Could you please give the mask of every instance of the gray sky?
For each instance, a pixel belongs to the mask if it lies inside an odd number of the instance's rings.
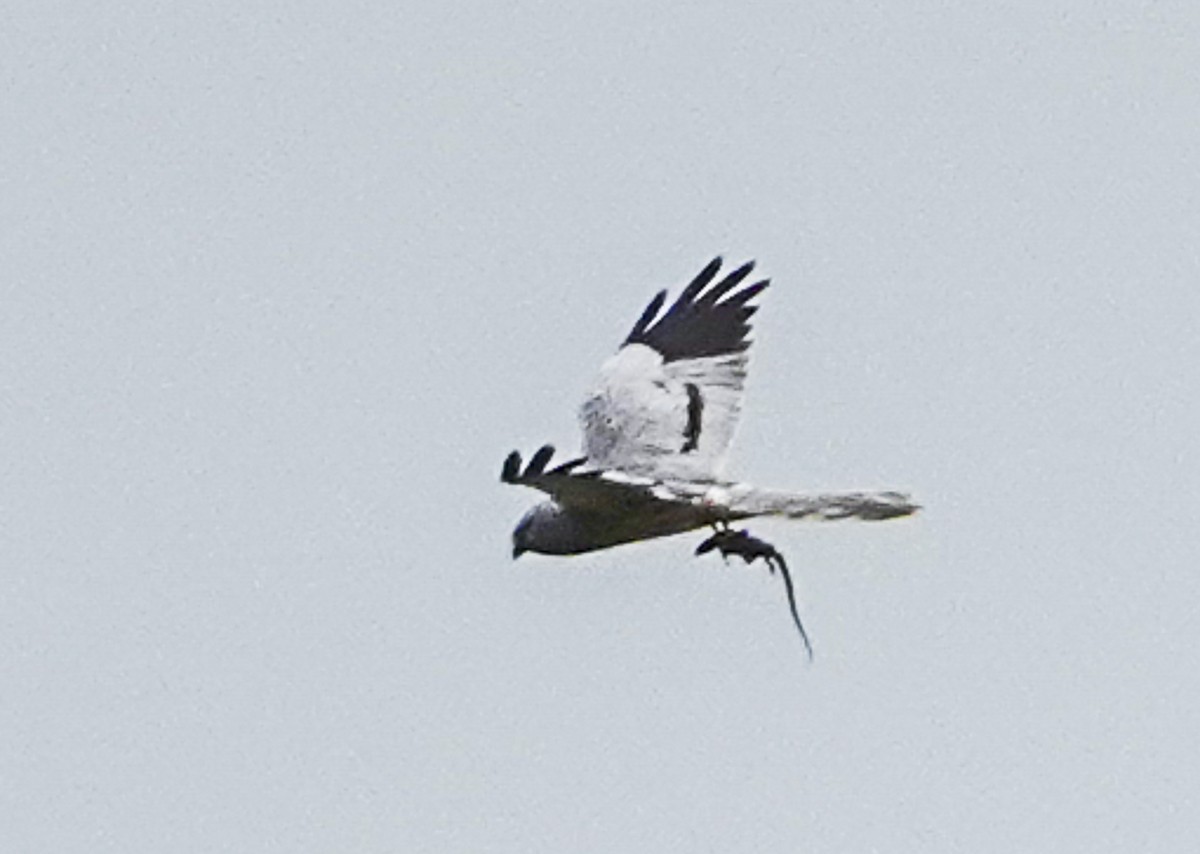
[[[1200,362],[1200,15],[1190,3],[1010,3],[965,12],[937,4],[819,4],[202,4],[10,4],[0,17],[4,105],[0,247],[0,850],[17,852],[868,851],[1194,851],[1200,787],[1198,373]],[[732,474],[780,488],[909,488],[928,508],[915,520],[883,525],[755,524],[793,564],[817,658],[806,666],[779,582],[764,570],[692,559],[693,535],[566,560],[508,558],[511,525],[538,496],[496,482],[506,452],[577,443],[574,413],[586,384],[658,287],[678,287],[718,252],[770,274]]]

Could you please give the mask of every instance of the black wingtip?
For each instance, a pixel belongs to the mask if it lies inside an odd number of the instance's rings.
[[[724,301],[721,306],[735,306],[740,307],[744,305],[763,291],[770,285],[770,279],[765,279],[748,286]]]
[[[667,296],[667,291],[663,290],[658,292],[645,309],[624,343],[635,343],[641,338],[664,304]]]
[[[523,476],[526,477],[532,477],[540,475],[544,472],[546,466],[552,457],[555,451],[554,446],[547,444],[538,449],[531,458]]]
[[[646,345],[657,351],[665,361],[714,357],[744,352],[749,346],[748,302],[768,286],[769,280],[760,281],[740,290],[736,290],[754,269],[755,261],[750,261],[737,268],[716,284],[712,284],[723,262],[722,256],[717,256],[691,281],[661,317],[656,317],[665,301],[665,292],[659,293],[643,313],[624,343]]]
[[[515,483],[519,475],[522,459],[519,451],[512,451],[504,461],[500,479],[502,483]]]
[[[695,300],[700,293],[708,286],[715,277],[723,263],[722,257],[718,255],[711,260],[692,281],[685,288],[675,303],[677,305],[689,303]]]
[[[719,282],[707,290],[697,302],[699,305],[712,306],[728,293],[737,287],[753,270],[755,266],[755,260],[750,260],[727,275]]]

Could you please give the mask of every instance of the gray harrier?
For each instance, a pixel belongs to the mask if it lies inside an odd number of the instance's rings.
[[[523,469],[520,453],[512,452],[503,465],[502,482],[537,488],[551,497],[525,514],[513,532],[513,558],[527,551],[553,555],[571,555],[707,527],[715,532],[696,549],[698,555],[715,549],[724,557],[738,555],[748,563],[759,557],[783,576],[794,620],[811,657],[811,649],[797,612],[791,580],[784,559],[772,546],[742,530],[729,528],[731,522],[758,516],[797,518],[880,520],[909,515],[920,508],[898,492],[849,492],[806,494],[764,489],[724,479],[723,468],[739,415],[748,359],[750,319],[758,307],[750,303],[769,285],[766,280],[740,287],[753,271],[753,261],[740,266],[713,284],[722,263],[717,257],[702,270],[663,314],[667,291],[655,295],[615,355],[604,364],[580,411],[583,434],[583,456],[548,469],[554,447],[542,446]]]

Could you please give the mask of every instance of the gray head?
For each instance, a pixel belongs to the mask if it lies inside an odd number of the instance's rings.
[[[512,534],[514,559],[527,551],[548,554],[570,554],[578,552],[586,542],[577,520],[563,510],[561,506],[552,501],[547,501],[535,506],[522,517]]]

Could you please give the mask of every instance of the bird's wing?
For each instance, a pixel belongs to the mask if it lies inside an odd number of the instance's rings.
[[[535,453],[522,471],[522,456],[515,450],[506,458],[501,475],[502,482],[534,488],[546,493],[562,505],[579,510],[598,509],[609,511],[622,504],[660,503],[701,508],[713,519],[729,521],[759,516],[777,516],[794,519],[832,520],[851,519],[878,521],[910,515],[922,509],[907,494],[894,491],[856,491],[821,493],[802,493],[760,488],[744,483],[702,481],[662,480],[618,470],[582,468],[589,460],[577,458],[550,469],[546,468],[554,453],[554,447],[546,444]]]
[[[740,266],[713,284],[722,263],[719,257],[708,264],[660,317],[667,294],[663,290],[650,302],[616,355],[606,362],[580,413],[584,437],[583,449],[590,466],[662,479],[710,482],[719,478],[737,424],[748,359],[750,320],[758,306],[748,304],[769,285],[765,279],[740,288],[754,268],[753,261]]]
[[[608,513],[624,505],[643,506],[647,503],[687,505],[696,506],[701,493],[695,489],[687,490],[683,484],[672,486],[650,478],[607,469],[581,468],[586,461],[583,457],[574,459],[550,469],[546,468],[554,454],[554,446],[546,445],[535,452],[523,470],[521,453],[514,451],[505,459],[500,481],[510,484],[527,486],[548,494],[559,504],[577,511],[597,510]]]

